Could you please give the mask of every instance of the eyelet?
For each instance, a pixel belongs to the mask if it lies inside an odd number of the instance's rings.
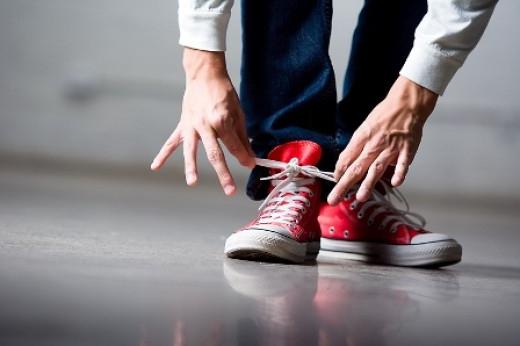
[[[307,200],[305,203],[306,206],[309,207],[311,206],[311,202]]]
[[[350,204],[350,208],[349,206],[350,210],[355,210],[356,209],[356,205],[354,203]]]
[[[343,232],[345,238],[348,238],[349,236],[349,230],[345,230],[344,233]]]
[[[310,197],[313,197],[314,195],[313,191],[310,191],[309,194]]]
[[[373,225],[374,222],[373,219],[368,219],[367,223],[369,226]]]
[[[358,219],[362,219],[364,216],[364,214],[360,212],[360,213],[357,214]]]
[[[329,233],[331,233],[331,234],[335,232],[335,230],[333,226],[329,227]]]
[[[303,208],[302,211],[303,214],[306,214],[307,213],[307,209],[305,208]],[[300,216],[301,218],[301,215]]]

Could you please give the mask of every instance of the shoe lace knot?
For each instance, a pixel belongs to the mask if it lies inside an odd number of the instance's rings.
[[[277,222],[287,224],[293,224],[310,206],[310,199],[306,196],[312,196],[314,192],[307,186],[314,183],[316,177],[334,182],[333,173],[320,171],[317,167],[308,165],[299,165],[299,158],[293,158],[288,162],[284,162],[273,160],[256,158],[255,160],[257,165],[272,169],[279,170],[280,172],[261,178],[261,180],[270,180],[273,188],[259,208],[262,212],[259,217],[258,222],[263,223]]]

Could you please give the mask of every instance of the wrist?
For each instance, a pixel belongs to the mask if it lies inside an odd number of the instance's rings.
[[[389,95],[395,95],[398,101],[405,105],[409,110],[420,118],[425,121],[435,108],[439,95],[432,91],[414,82],[403,76],[399,76],[389,92]]]
[[[220,52],[206,51],[189,48],[185,48],[183,52],[183,65],[187,81],[199,78],[220,78],[228,76],[227,71],[224,52]]]

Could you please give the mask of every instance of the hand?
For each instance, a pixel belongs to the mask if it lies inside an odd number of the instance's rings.
[[[179,123],[151,164],[151,170],[158,170],[166,161],[182,142],[183,148],[186,181],[189,186],[195,185],[198,179],[196,154],[199,140],[202,140],[209,161],[215,170],[226,195],[232,195],[236,190],[236,185],[227,165],[223,152],[218,140],[219,138],[231,154],[236,157],[241,164],[248,167],[254,167],[254,154],[250,146],[245,127],[245,118],[236,92],[228,75],[223,52],[209,52],[185,48],[183,61],[186,74],[186,87],[182,105],[182,113]]]
[[[418,149],[421,140],[423,127],[428,117],[434,109],[438,95],[427,89],[418,85],[402,76],[400,76],[393,85],[385,99],[374,108],[367,118],[354,133],[350,142],[340,155],[336,165],[334,176],[338,182],[328,197],[328,203],[332,205],[339,203],[346,192],[356,184],[362,181],[355,198],[362,202],[370,198],[371,193],[377,182],[383,175],[389,165],[396,165],[391,181],[393,186],[402,185],[409,167]]]

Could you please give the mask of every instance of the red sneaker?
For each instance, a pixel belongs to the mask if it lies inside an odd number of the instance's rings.
[[[429,232],[424,229],[425,222],[421,215],[410,212],[408,204],[400,192],[383,181],[379,181],[380,191],[374,191],[371,199],[363,203],[356,200],[355,196],[356,190],[351,190],[337,206],[331,206],[325,203],[322,204],[318,218],[322,235],[320,255],[327,257],[335,257],[402,266],[443,266],[457,263],[461,260],[462,248],[459,243],[447,235]],[[407,209],[401,210],[392,205],[391,196],[404,203]],[[414,222],[411,217],[419,221]]]
[[[267,159],[257,159],[257,164],[270,168],[270,176],[262,179],[271,181],[270,193],[260,207],[259,215],[242,229],[234,233],[226,240],[225,253],[228,257],[253,260],[280,260],[299,263],[307,259],[315,259],[319,251],[320,241],[320,231],[317,219],[320,201],[320,184],[315,178],[333,179],[330,175],[319,171],[315,166],[321,158],[321,149],[318,144],[308,141],[294,141],[276,147],[270,152]]]

